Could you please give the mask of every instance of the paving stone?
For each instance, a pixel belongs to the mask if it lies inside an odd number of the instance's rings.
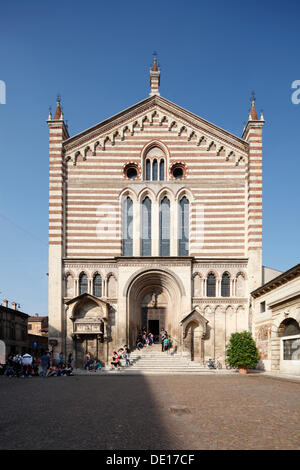
[[[86,376],[16,379],[0,378],[0,449],[148,449],[153,450],[168,449],[172,450],[189,449],[300,449],[300,383],[255,374],[255,376],[224,375],[162,376],[98,376],[93,378]]]

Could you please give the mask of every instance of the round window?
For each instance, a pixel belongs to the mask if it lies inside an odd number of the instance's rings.
[[[180,167],[175,167],[172,172],[175,179],[179,179],[183,177],[184,173],[182,168]]]
[[[126,169],[126,174],[127,178],[132,179],[136,178],[137,176],[137,171],[135,167],[130,167]]]

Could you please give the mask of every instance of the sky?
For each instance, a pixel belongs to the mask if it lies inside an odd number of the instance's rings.
[[[121,1],[65,0],[47,2],[15,0],[1,5],[0,18],[0,81],[6,84],[6,103],[0,105],[0,303],[5,299],[18,302],[21,310],[29,314],[47,315],[48,227],[48,130],[46,122],[50,104],[54,112],[57,92],[61,94],[64,113],[71,136],[146,98],[149,93],[149,70],[155,49],[161,69],[160,93],[163,97],[240,137],[249,112],[251,91],[255,91],[257,112],[263,111],[266,123],[263,132],[263,264],[284,271],[300,262],[299,250],[300,230],[299,204],[300,144],[300,104],[292,103],[292,82],[300,79],[299,56],[299,24],[300,4],[298,0],[281,1],[265,0],[244,2],[232,0],[184,0]]]

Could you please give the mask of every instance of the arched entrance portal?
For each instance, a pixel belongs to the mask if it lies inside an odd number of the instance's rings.
[[[179,338],[179,319],[181,308],[182,297],[184,294],[184,288],[180,280],[172,273],[167,272],[163,270],[149,270],[136,275],[130,280],[127,290],[127,340],[131,347],[135,346],[138,333],[143,327],[145,327],[158,335],[161,328],[165,328],[173,339],[174,347]]]

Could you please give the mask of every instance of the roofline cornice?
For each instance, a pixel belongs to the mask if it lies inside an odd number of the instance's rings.
[[[265,294],[270,291],[275,289],[299,276],[300,276],[300,263],[299,263],[285,272],[276,277],[262,286],[255,290],[251,292],[251,296],[255,298],[259,297]]]

